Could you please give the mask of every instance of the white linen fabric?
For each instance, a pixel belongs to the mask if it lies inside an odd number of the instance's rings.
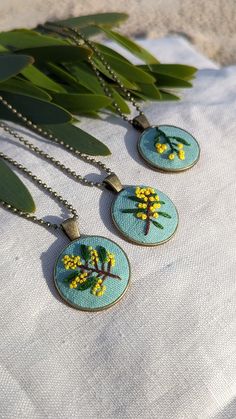
[[[128,243],[118,236],[109,213],[112,194],[79,185],[14,142],[1,132],[1,150],[25,164],[77,207],[80,215],[80,226],[83,233],[106,236],[120,244],[129,256],[132,268],[132,285],[120,303],[107,311],[96,313],[86,313],[70,308],[61,301],[54,288],[52,276],[54,261],[67,241],[66,237],[52,234],[43,228],[0,209],[0,272],[0,417],[12,419],[65,418],[124,419],[128,418],[187,419],[229,419],[236,418],[236,189],[236,66],[219,69],[217,65],[200,55],[182,38],[168,37],[157,41],[141,42],[164,62],[184,62],[201,67],[193,88],[185,92],[180,103],[145,103],[145,112],[151,123],[173,124],[190,131],[200,141],[201,157],[197,165],[189,171],[178,174],[158,173],[148,168],[140,158],[136,148],[138,133],[115,116],[104,116],[103,120],[83,119],[81,127],[98,137],[109,146],[113,153],[107,162],[125,184],[145,184],[155,186],[167,193],[176,204],[180,217],[179,229],[172,240],[160,247],[146,248]],[[97,171],[47,141],[40,141],[28,131],[19,128],[29,138],[79,172],[88,173],[93,180]],[[37,204],[37,215],[47,215],[49,220],[58,221],[61,215],[56,203],[25,178]]]

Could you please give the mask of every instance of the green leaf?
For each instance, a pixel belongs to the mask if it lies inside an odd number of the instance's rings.
[[[98,70],[110,80],[115,81],[110,74],[106,68],[99,59],[94,56],[93,58],[93,62],[95,63]],[[123,76],[124,75],[119,74],[119,78],[123,85],[128,89],[133,89],[133,90],[137,89],[137,86],[133,80],[132,82]],[[121,62],[122,64],[122,61]]]
[[[196,67],[186,65],[178,64],[162,64],[158,63],[160,64],[153,64],[148,66],[144,65],[138,66],[141,68],[146,71],[151,70],[151,72],[158,74],[168,75],[172,77],[184,80],[191,80],[197,71]]]
[[[167,91],[161,90],[160,89],[161,96],[161,100],[164,101],[177,101],[181,99],[177,96]]]
[[[107,252],[105,248],[101,246],[99,246],[98,250],[98,254],[99,258],[103,264],[105,261],[107,256]]]
[[[100,26],[101,30],[103,30],[108,37],[109,38],[115,41],[134,55],[141,59],[143,61],[149,64],[159,63],[159,61],[150,53],[145,49],[133,41],[121,34],[111,30],[105,29],[106,28]]]
[[[37,63],[54,62],[62,63],[65,62],[77,62],[81,60],[86,60],[91,53],[91,51],[86,47],[80,46],[82,47],[70,45],[55,45],[53,46],[40,46],[32,48],[28,48],[17,50],[16,53],[29,55],[33,57]]]
[[[158,228],[163,229],[164,228],[159,222],[152,220],[150,221]]]
[[[88,246],[82,244],[80,248],[81,248],[81,255],[83,259],[87,262],[90,258],[90,253],[88,249]]]
[[[190,146],[190,143],[189,143],[185,140],[180,137],[179,137],[174,136],[170,138],[173,138],[177,141],[185,145],[186,146]]]
[[[51,100],[51,96],[45,91],[39,88],[30,82],[17,78],[12,78],[12,79],[5,81],[7,82],[2,82],[0,85],[0,90],[15,93],[19,93],[25,95],[30,96],[49,101]]]
[[[122,61],[124,61],[130,64],[131,62],[126,58],[120,54],[116,51],[109,47],[105,45],[94,42],[94,44],[99,51],[103,54],[107,54],[112,56]]]
[[[42,35],[35,31],[27,29],[18,29],[13,31],[3,32],[0,33],[0,44],[7,48],[12,50],[16,50],[24,48],[34,48],[38,46],[40,47],[45,46],[49,46],[64,45],[68,44],[67,41],[57,37],[53,37],[46,35]]]
[[[150,74],[144,71],[140,68],[130,63],[125,62],[122,60],[115,58],[115,57],[105,53],[103,54],[106,60],[113,70],[127,79],[136,82],[151,84],[155,83],[155,78]],[[96,62],[97,64],[97,60],[96,58]]]
[[[135,196],[128,196],[129,199],[135,202],[138,202],[139,203],[144,201],[142,199]]]
[[[122,213],[131,213],[142,212],[145,210],[139,209],[124,209],[123,208]]]
[[[70,274],[66,277],[64,279],[65,282],[68,282],[72,280],[77,276],[78,276],[79,272],[78,271],[74,271],[74,272]]]
[[[60,107],[49,102],[43,100],[20,94],[15,94],[8,92],[2,92],[2,96],[13,106],[20,112],[28,118],[34,122],[38,124],[61,124],[70,121],[72,117],[67,111]],[[0,118],[10,120],[19,123],[20,120],[9,110],[2,104],[0,102]]]
[[[111,103],[111,99],[104,95],[88,94],[64,93],[52,93],[53,101],[57,104],[63,106],[68,110],[73,113],[85,113],[98,110],[106,107]]]
[[[145,101],[148,97],[148,99],[159,100],[161,99],[161,94],[158,88],[154,84],[150,84],[138,83],[137,86],[138,86],[140,90],[138,91],[133,92],[138,96],[145,99]]]
[[[29,191],[15,173],[6,165],[4,161],[0,159],[0,200],[4,201],[20,210],[20,211],[27,212],[31,213],[35,211],[35,204],[31,195]]]
[[[164,217],[167,218],[171,219],[172,218],[168,213],[160,211],[158,211],[158,213],[159,215]]]
[[[110,90],[112,94],[112,98],[118,105],[123,113],[128,114],[131,112],[129,107],[125,100],[122,97],[114,88],[110,87]],[[108,108],[110,108],[114,111],[115,111],[115,107],[112,105]]]
[[[103,25],[108,28],[118,24],[124,21],[128,18],[128,15],[124,13],[102,13],[98,14],[94,14],[76,17],[70,18],[65,20],[61,20],[54,23],[56,23],[65,26],[73,27],[82,28],[89,26],[99,25]]]
[[[92,92],[99,94],[104,94],[104,92],[101,86],[94,73],[91,69],[87,64],[88,63],[80,63],[80,65],[78,66],[71,64],[66,64],[66,67],[70,73],[74,76],[78,83],[79,83],[83,86],[88,89]]]
[[[4,81],[16,75],[21,72],[24,68],[28,66],[34,62],[33,58],[27,55],[20,55],[8,54],[2,53],[4,54],[0,54],[0,82]]]
[[[42,88],[45,89],[56,92],[66,92],[66,89],[63,87],[58,83],[57,83],[46,75],[41,71],[34,66],[32,65],[22,71],[21,74],[27,79],[37,86]]]
[[[158,87],[163,88],[191,88],[192,86],[192,84],[185,80],[183,80],[181,79],[159,74],[156,78],[156,83]]]
[[[88,133],[73,125],[69,124],[63,124],[55,125],[49,124],[51,125],[43,125],[41,126],[48,130],[59,139],[63,140],[67,144],[68,144],[83,153],[90,155],[99,156],[97,155],[106,156],[111,154],[111,153],[107,146],[102,143],[94,137]]]
[[[50,72],[57,76],[64,84],[67,83],[69,84],[68,88],[71,86],[73,89],[74,92],[76,88],[76,92],[77,92],[81,90],[81,86],[78,82],[75,77],[72,76],[69,72],[64,69],[64,67],[51,63],[47,63],[46,65]],[[83,89],[86,90],[87,92],[87,89]]]
[[[89,277],[84,283],[80,284],[78,284],[77,288],[74,290],[83,291],[84,291],[91,287],[96,281],[96,277],[92,276],[93,277]]]

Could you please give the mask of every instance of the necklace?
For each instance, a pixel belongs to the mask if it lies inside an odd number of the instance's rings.
[[[95,165],[107,173],[103,182],[93,182],[73,171],[51,156],[25,139],[4,123],[0,122],[0,127],[22,143],[30,150],[51,163],[63,172],[68,174],[77,181],[89,186],[102,188],[107,187],[117,194],[111,208],[111,213],[114,224],[120,232],[127,240],[140,245],[153,246],[164,243],[170,239],[176,231],[178,224],[178,213],[172,201],[162,192],[155,188],[145,185],[139,185],[123,187],[116,174],[102,162],[80,152],[52,135],[50,132],[43,130],[23,115],[0,95],[0,102],[12,112],[27,126],[31,127],[38,133],[52,140],[80,158],[87,163]]]
[[[108,63],[103,55],[98,49],[94,43],[87,38],[75,28],[65,27],[53,23],[49,22],[42,28],[58,33],[62,36],[66,37],[73,41],[76,45],[81,46],[81,41],[88,46],[99,59],[105,69],[111,77],[118,85],[126,99],[131,102],[133,106],[139,114],[131,120],[122,112],[104,78],[91,57],[89,57],[89,61],[94,72],[106,96],[114,100],[112,104],[122,119],[129,123],[135,128],[141,132],[137,145],[140,156],[145,160],[148,165],[154,169],[158,169],[162,171],[177,172],[183,171],[188,169],[195,165],[198,161],[200,156],[200,148],[198,142],[190,133],[183,129],[172,125],[161,125],[151,126],[146,116],[128,90],[127,90],[118,76]]]
[[[98,236],[80,236],[77,219],[78,217],[76,209],[66,200],[24,166],[0,151],[0,159],[4,160],[21,171],[59,203],[65,207],[72,216],[60,224],[54,224],[39,218],[29,213],[22,212],[10,204],[4,201],[0,201],[2,206],[13,213],[25,218],[51,230],[59,230],[64,232],[71,241],[61,252],[55,263],[54,272],[54,280],[56,288],[63,299],[70,305],[80,310],[89,311],[99,311],[108,308],[120,300],[127,289],[130,279],[130,265],[127,256],[120,246],[113,241],[104,237]]]

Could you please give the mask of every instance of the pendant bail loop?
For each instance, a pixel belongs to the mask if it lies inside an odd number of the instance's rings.
[[[141,131],[145,130],[145,129],[150,127],[150,124],[148,120],[144,114],[141,114],[137,116],[133,119],[133,125],[136,129]]]
[[[107,176],[104,180],[104,182],[108,188],[113,190],[114,191],[118,193],[123,189],[123,187],[119,179],[115,173],[111,173],[111,174]]]
[[[71,241],[78,239],[80,237],[80,233],[78,223],[76,218],[75,217],[67,219],[61,223],[61,225],[62,229],[67,236]]]

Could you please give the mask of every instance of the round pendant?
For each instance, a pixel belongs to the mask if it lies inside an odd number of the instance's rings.
[[[108,308],[120,300],[124,294],[129,284],[130,278],[130,267],[128,259],[124,251],[114,242],[106,238],[98,236],[89,236],[74,240],[66,246],[57,259],[54,270],[54,279],[57,290],[63,299],[70,305],[77,309],[87,311],[100,311]]]
[[[162,125],[150,127],[144,130],[139,138],[138,147],[139,152],[147,163],[154,168],[165,171],[176,172],[187,170],[196,164],[199,159],[200,153],[200,148],[198,143],[192,135],[183,129],[169,125]]]
[[[142,245],[152,246],[161,244],[167,241],[172,237],[176,230],[178,225],[178,213],[173,203],[165,194],[154,188],[145,186],[130,186],[123,189],[116,197],[111,210],[114,223],[123,236],[132,242]]]

